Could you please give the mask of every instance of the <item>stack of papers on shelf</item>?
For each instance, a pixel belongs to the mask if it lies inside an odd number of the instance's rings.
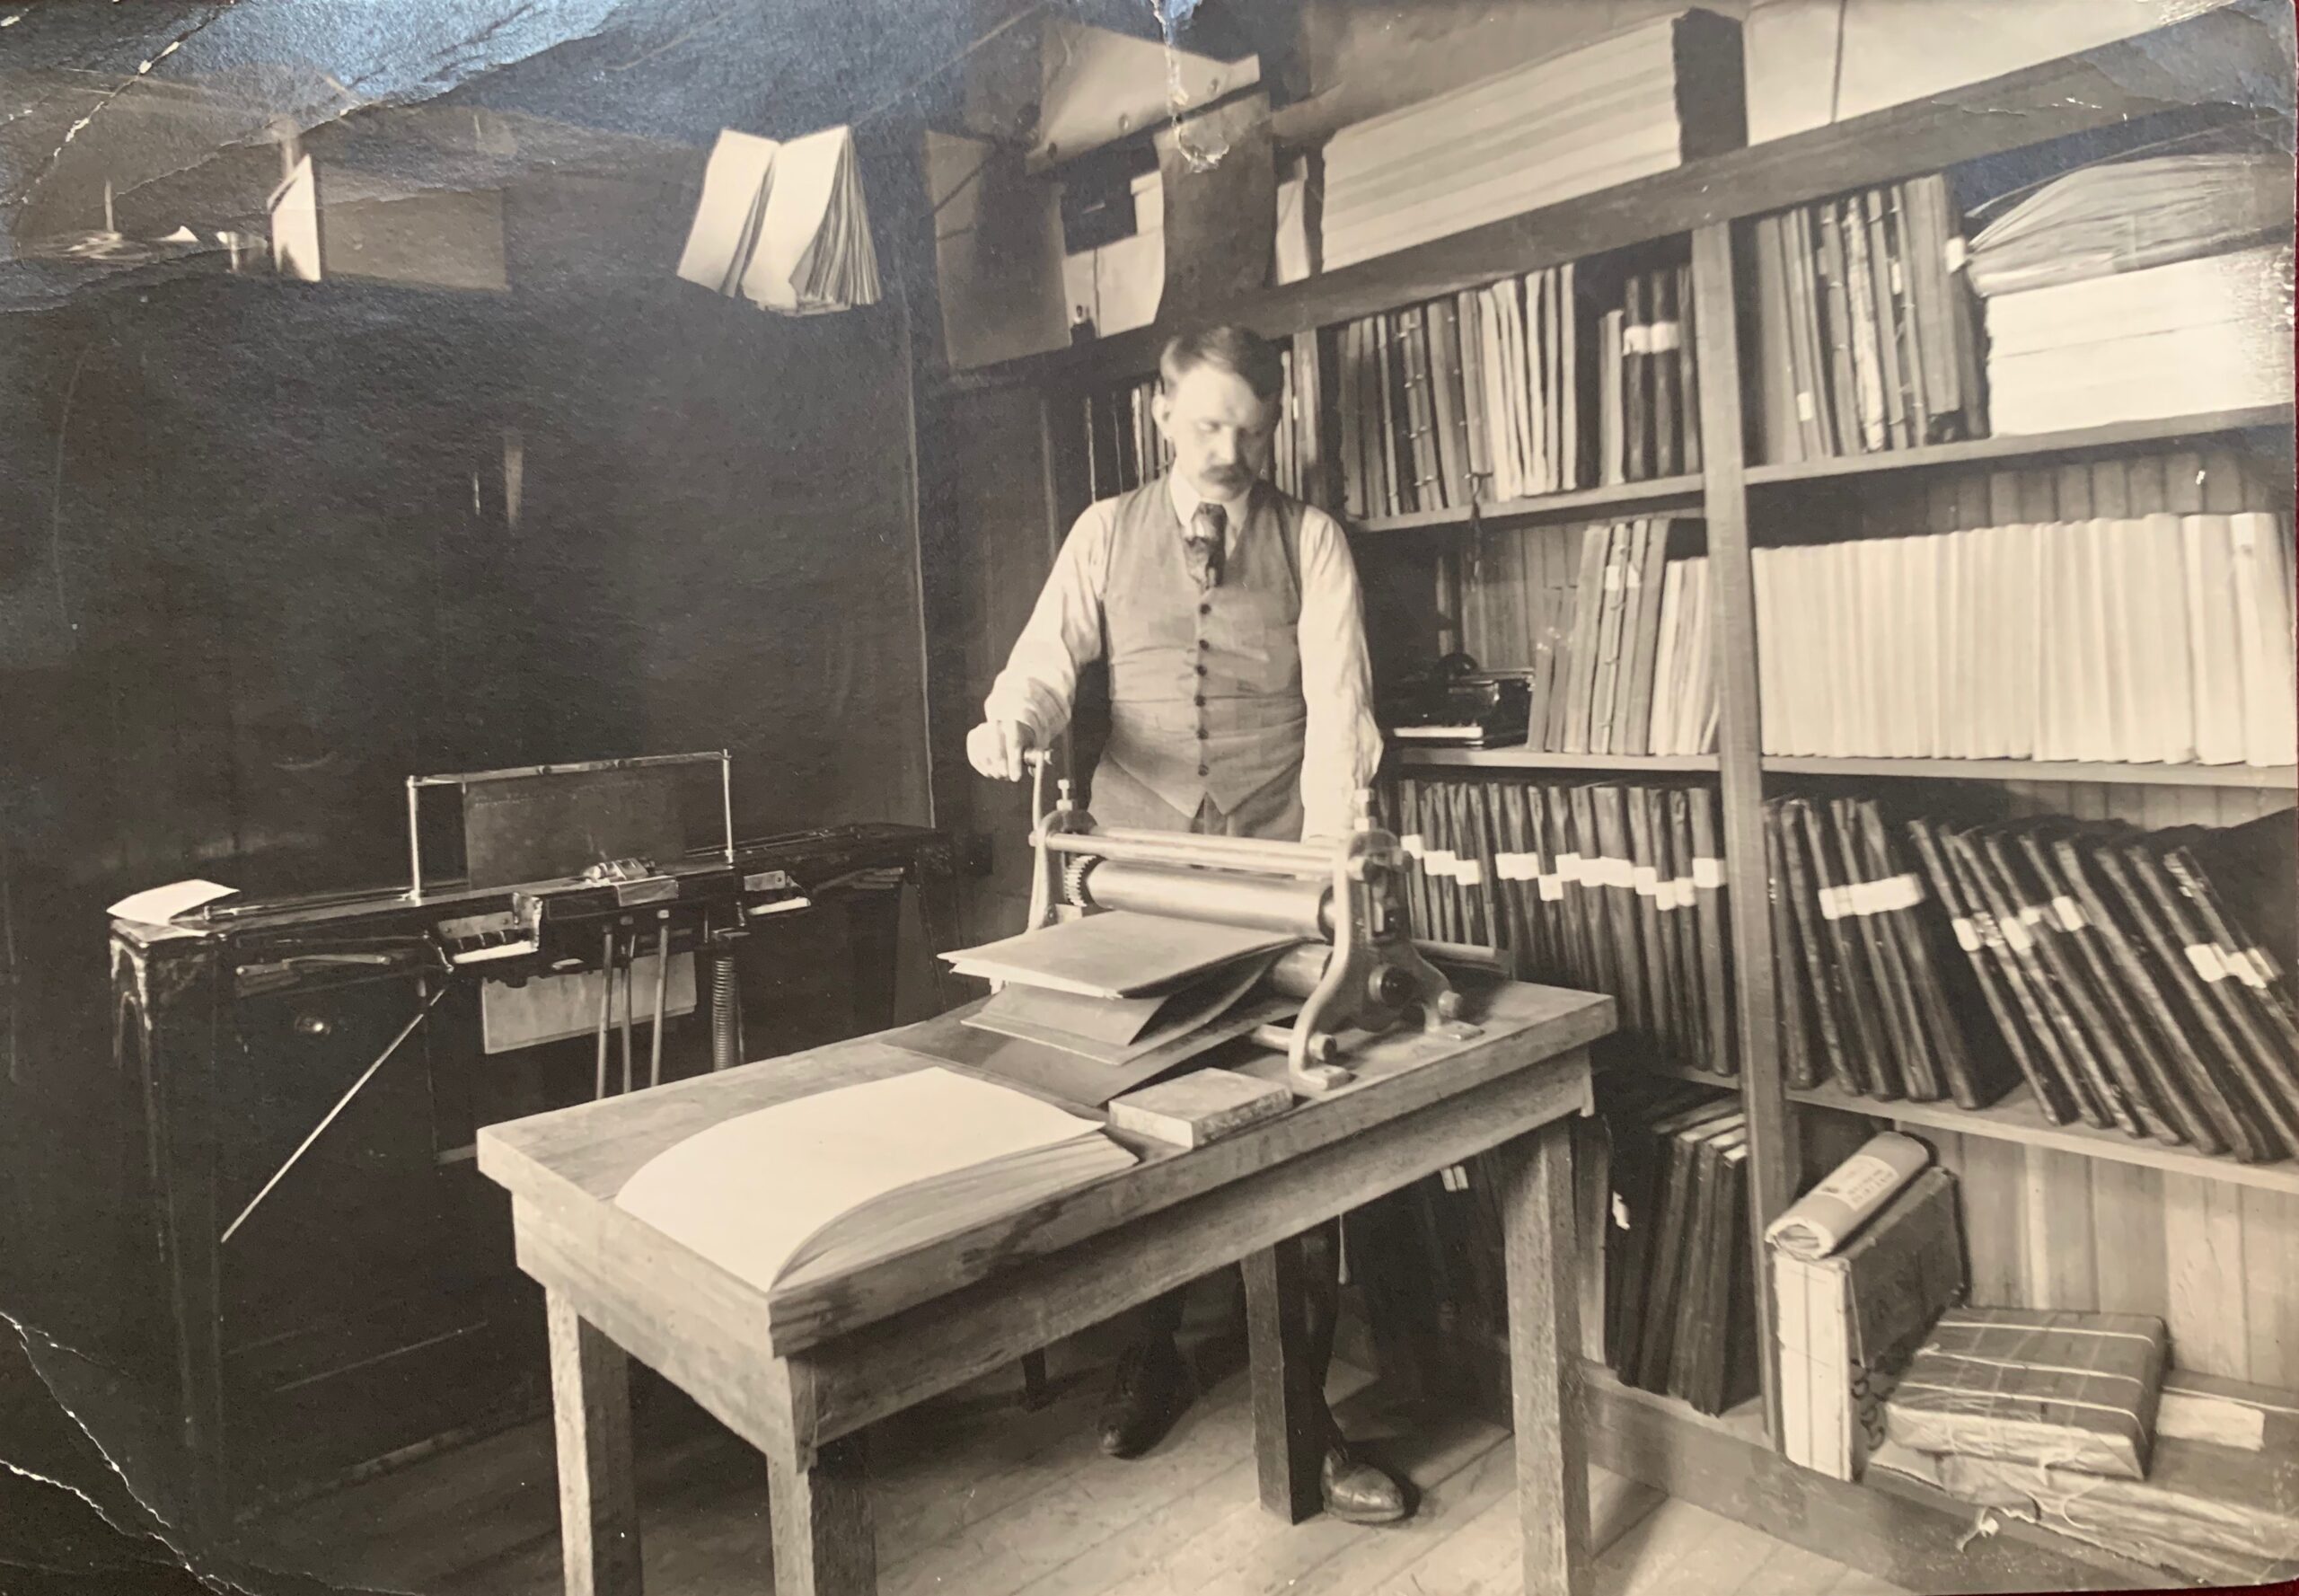
[[[2145,516],[1997,526],[1947,533],[1758,550],[1754,555],[1765,752],[1786,756],[1951,758],[2281,766],[2299,758],[2299,658],[2294,648],[2294,556],[2290,525],[2277,514],[2250,513]]]
[[[1991,417],[1998,434],[2031,434],[2140,419],[2290,403],[2294,387],[2291,248],[2283,243],[1999,295],[1986,301]]]
[[[2289,237],[2295,212],[2289,158],[2237,152],[2167,155],[2084,167],[2055,181],[1982,229],[1971,242],[1968,273],[1977,293],[1993,297],[2223,254]]]
[[[851,129],[841,126],[786,143],[723,129],[706,169],[702,196],[677,270],[678,276],[731,297],[739,294],[762,308],[792,314],[820,313],[877,302],[881,289]]]
[[[1343,128],[1326,145],[1322,266],[1326,270],[1676,167],[1687,156],[1740,143],[1744,117],[1738,97],[1738,29],[1705,13],[1694,12],[1656,21],[1579,48]],[[1679,81],[1680,61],[1722,63],[1729,55],[1734,93],[1694,93]],[[1696,22],[1704,30],[1696,40],[1680,40],[1679,30]]]
[[[841,1273],[1007,1213],[1133,1165],[1133,1155],[1104,1134],[1099,1125],[1009,1087],[933,1067],[790,1100],[718,1124],[672,1146],[639,1168],[616,1195],[616,1205],[756,1288],[770,1289],[786,1279]]]

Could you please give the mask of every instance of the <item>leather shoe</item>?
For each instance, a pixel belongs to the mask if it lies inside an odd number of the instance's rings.
[[[1130,1346],[1120,1358],[1115,1377],[1099,1416],[1099,1443],[1105,1455],[1132,1459],[1148,1451],[1165,1436],[1189,1402],[1187,1369],[1170,1336],[1161,1336]]]
[[[1393,1523],[1407,1516],[1407,1503],[1403,1485],[1377,1467],[1355,1458],[1343,1443],[1335,1440],[1327,1444],[1320,1469],[1320,1492],[1325,1511],[1335,1518],[1352,1524],[1371,1525]]]

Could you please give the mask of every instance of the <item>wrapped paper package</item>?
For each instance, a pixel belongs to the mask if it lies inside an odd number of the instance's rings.
[[[2031,1464],[2129,1479],[2145,1477],[2168,1350],[2167,1328],[2155,1318],[2059,1310],[1960,1309],[1945,1313],[1907,1368],[1887,1407],[1890,1439],[1917,1451]]]
[[[1929,1456],[1888,1442],[1872,1455],[1870,1466],[1911,1476],[1962,1500],[1992,1508],[2130,1559],[2210,1584],[2252,1585],[2291,1577],[2299,1567],[2299,1397],[2262,1387],[2174,1371],[2164,1381],[2157,1441],[2145,1481],[2112,1479],[2072,1469],[1957,1456]]]

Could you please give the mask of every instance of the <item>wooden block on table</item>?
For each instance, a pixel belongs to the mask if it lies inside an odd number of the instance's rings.
[[[1111,1127],[1180,1146],[1196,1147],[1280,1114],[1291,1106],[1291,1095],[1285,1086],[1223,1070],[1206,1068],[1117,1098],[1109,1105]]]

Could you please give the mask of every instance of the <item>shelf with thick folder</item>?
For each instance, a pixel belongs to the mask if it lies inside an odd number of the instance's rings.
[[[1790,756],[1766,755],[1761,765],[1767,773],[1806,776],[2066,783],[2090,783],[2275,789],[2299,788],[2299,767],[2230,764],[2181,764],[1963,759]]]
[[[1351,530],[1363,533],[1390,533],[1467,528],[1474,524],[1519,525],[1580,520],[1601,521],[1660,511],[1698,511],[1704,482],[1697,473],[1612,484],[1566,492],[1463,507],[1358,519],[1347,523]]]
[[[2001,462],[2019,463],[2121,449],[2138,445],[2168,445],[2258,430],[2291,428],[2293,406],[2284,405],[2215,411],[2180,417],[2136,420],[2051,433],[1997,436],[1895,451],[1841,455],[1796,463],[1749,463],[1745,481],[1755,487],[1921,469]]]
[[[1716,754],[1681,755],[1634,755],[1582,753],[1553,753],[1519,746],[1477,748],[1414,745],[1390,735],[1390,742],[1398,749],[1401,761],[1407,767],[1613,772],[1649,774],[1671,773],[1714,773],[1719,767]]]
[[[1992,1106],[1969,1110],[1953,1103],[1878,1099],[1855,1095],[1832,1086],[1789,1089],[1790,1099],[1800,1104],[1887,1119],[1904,1126],[1922,1127],[2019,1143],[2084,1157],[2134,1164],[2189,1176],[2299,1195],[2299,1161],[2248,1164],[2079,1123],[2064,1125],[2051,1124],[2036,1107],[2030,1089],[2022,1084]]]

